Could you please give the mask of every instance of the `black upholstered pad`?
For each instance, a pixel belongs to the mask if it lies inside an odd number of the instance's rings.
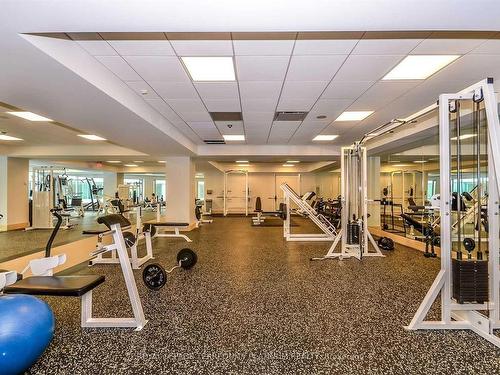
[[[180,227],[185,227],[189,226],[189,223],[185,223],[169,222],[156,222],[152,223],[147,223],[156,226],[163,226]]]
[[[97,222],[100,224],[105,224],[110,230],[112,225],[117,224],[119,224],[121,228],[122,227],[126,227],[131,225],[130,221],[120,214],[109,214],[111,215],[107,215],[99,217],[98,216]]]
[[[15,294],[47,295],[50,296],[70,296],[79,297],[98,286],[105,281],[105,277],[96,275],[84,275],[82,276],[34,276],[26,278],[9,286],[4,289],[4,293]]]

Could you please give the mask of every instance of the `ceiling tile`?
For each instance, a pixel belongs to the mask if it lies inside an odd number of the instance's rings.
[[[371,86],[375,82],[371,81],[362,81],[340,82],[333,80],[328,86],[321,96],[322,99],[356,99]]]
[[[157,99],[159,98],[155,91],[145,82],[143,81],[127,81],[126,84],[144,99]]]
[[[234,100],[204,100],[204,102],[207,108],[210,112],[240,112],[241,108],[240,103],[238,99]]]
[[[407,54],[419,44],[424,39],[361,39],[358,43],[352,52],[353,55],[400,55]]]
[[[277,109],[279,111],[305,111],[305,112],[309,111],[314,104],[317,98],[310,97],[312,98],[297,99],[293,99],[281,98],[278,104]]]
[[[317,81],[313,82],[303,81],[292,81],[286,80],[284,84],[283,89],[281,95],[281,99],[305,99],[303,98],[313,99],[316,101],[325,88],[329,82],[327,81]]]
[[[199,99],[199,96],[192,83],[190,82],[177,82],[155,81],[148,81],[149,85],[164,99]]]
[[[178,56],[233,56],[233,50],[231,40],[171,40],[171,43]]]
[[[240,81],[239,84],[240,93],[242,100],[269,99],[273,99],[277,101],[278,97],[279,97],[282,85],[282,81]]]
[[[320,56],[293,56],[286,76],[286,81],[330,81],[347,57],[346,55],[322,55]]]
[[[270,55],[273,56],[283,56],[290,55],[292,51],[294,43],[294,40],[234,40],[233,43],[234,47],[235,55],[241,55],[264,56]]]
[[[339,82],[344,81],[378,81],[404,58],[404,55],[387,55],[383,56],[371,55],[350,55],[347,59],[343,66],[339,70],[335,77],[335,81]]]
[[[205,83],[195,83],[195,86],[202,99],[213,100],[218,100],[222,99],[231,100],[239,100],[238,86],[236,82],[207,82]]]
[[[83,40],[81,41],[77,41],[77,43],[90,54],[93,56],[108,56],[119,55],[106,41],[102,40]]]
[[[356,44],[358,40],[342,39],[344,40],[297,40],[295,46],[293,53],[295,55],[320,55],[335,54],[346,55],[350,53],[353,48]]]
[[[486,41],[483,39],[426,39],[413,50],[410,54],[465,54],[477,47]]]
[[[178,120],[182,121],[182,119],[174,112],[170,106],[161,99],[146,99],[147,102],[165,117],[170,120]]]
[[[175,53],[171,46],[169,40],[163,40],[110,40],[109,43],[120,55],[133,56],[174,56]]]
[[[500,54],[500,40],[496,39],[490,39],[492,40],[488,40],[471,51],[472,54]]]
[[[320,133],[328,125],[323,122],[309,122],[307,123],[303,122],[297,130],[290,141],[290,143],[310,143],[314,137]]]
[[[100,61],[104,65],[111,71],[121,79],[125,81],[139,81],[143,79],[119,56],[97,56],[96,59]]]
[[[350,99],[319,99],[308,115],[306,119],[310,121],[314,121],[318,115],[326,115],[327,119],[324,120],[333,120],[354,102]]]
[[[239,81],[283,81],[287,69],[289,58],[288,56],[236,56],[236,64],[237,76]]]
[[[243,114],[243,120],[245,121],[245,125],[250,122],[257,123],[268,123],[270,124],[273,120],[275,114],[274,110],[273,112],[252,112],[244,111]]]
[[[228,122],[226,121],[219,121],[215,122],[216,127],[218,128],[221,134],[230,135],[228,134],[236,135],[240,134],[244,134],[243,122],[241,121]]]
[[[245,112],[274,112],[276,108],[277,104],[277,99],[272,99],[252,100],[242,99],[242,110]]]
[[[189,122],[202,122],[211,121],[211,117],[207,111],[202,112],[190,111],[186,112],[182,111],[177,112],[182,118],[184,121]]]
[[[369,89],[348,108],[348,110],[371,110],[375,111],[380,108],[388,104],[404,94],[422,82],[423,81],[380,81],[374,85]]]
[[[201,121],[199,122],[188,122],[188,124],[193,130],[195,132],[203,139],[221,139],[222,137],[220,133],[214,123],[209,121]]]
[[[177,57],[165,56],[124,56],[125,59],[137,73],[141,75],[144,80],[149,81],[159,81],[182,82],[189,82],[190,80],[182,65]]]
[[[170,99],[166,102],[177,112],[200,112],[207,111],[203,103],[200,99]]]
[[[268,143],[287,143],[288,141],[300,125],[301,121],[279,121],[277,122],[273,122],[272,128],[269,136]]]
[[[270,121],[246,121],[245,119],[244,123],[246,131],[248,134],[250,132],[255,133],[267,131],[268,132],[272,124],[272,120]]]

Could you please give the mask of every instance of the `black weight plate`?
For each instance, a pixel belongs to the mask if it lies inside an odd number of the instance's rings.
[[[155,236],[156,232],[156,227],[154,225],[146,223],[143,227],[143,232],[150,232],[150,236],[153,237]]]
[[[123,232],[123,237],[127,248],[130,248],[135,245],[136,241],[136,238],[133,233],[126,231],[128,232]]]
[[[188,248],[183,248],[185,249],[181,249],[177,255],[177,262],[180,262],[180,266],[184,269],[189,269],[193,267],[196,264],[197,260],[197,254],[192,250]]]
[[[150,264],[146,266],[143,270],[142,275],[143,281],[145,285],[148,289],[156,291],[162,288],[166,284],[167,280],[167,274],[162,266],[158,264],[154,263],[155,264]]]

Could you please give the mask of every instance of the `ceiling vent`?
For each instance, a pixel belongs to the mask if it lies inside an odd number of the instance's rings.
[[[210,116],[211,116],[213,121],[241,121],[242,119],[242,113],[240,112],[210,112]]]
[[[204,140],[204,143],[207,144],[225,144],[225,141],[223,140]]]
[[[291,112],[284,111],[280,112],[276,112],[274,117],[274,121],[303,121],[308,113],[309,112],[301,112],[295,111]]]

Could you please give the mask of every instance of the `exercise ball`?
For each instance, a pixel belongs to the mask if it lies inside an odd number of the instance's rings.
[[[4,295],[0,296],[0,373],[4,375],[19,374],[30,368],[43,353],[53,337],[55,321],[53,313],[50,307],[43,301],[35,297],[28,295],[17,295]]]

